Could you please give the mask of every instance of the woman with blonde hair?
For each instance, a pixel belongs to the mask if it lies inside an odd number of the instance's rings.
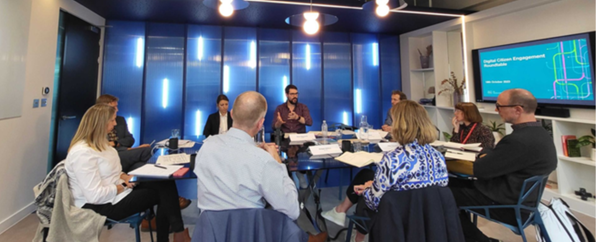
[[[376,172],[366,169],[359,172],[346,192],[347,196],[344,201],[333,209],[322,213],[323,217],[339,225],[344,227],[345,213],[353,204],[363,203],[367,206],[357,205],[356,214],[361,216],[373,214],[377,209],[384,194],[390,191],[400,191],[418,189],[434,186],[446,187],[448,183],[448,176],[444,156],[429,145],[437,139],[437,131],[431,122],[425,109],[414,101],[408,100],[402,100],[390,109],[393,120],[391,134],[395,141],[399,143],[396,149],[385,154],[380,162],[376,166]],[[366,231],[357,226],[358,232],[352,241],[363,241]]]
[[[96,104],[87,110],[83,117],[76,133],[71,143],[65,163],[65,167],[69,180],[69,184],[74,200],[75,206],[92,210],[111,219],[120,220],[136,213],[141,212],[158,205],[156,215],[157,219],[157,235],[158,241],[168,241],[170,227],[175,232],[173,241],[191,241],[187,230],[185,230],[181,216],[178,198],[178,193],[174,181],[149,182],[137,185],[129,182],[131,176],[121,171],[121,165],[117,151],[110,146],[106,137],[116,124],[116,109],[106,104]]]

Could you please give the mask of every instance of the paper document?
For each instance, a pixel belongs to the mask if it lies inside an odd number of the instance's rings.
[[[341,154],[342,152],[338,145],[336,144],[331,144],[327,145],[322,145],[310,146],[309,149],[313,157],[314,156],[324,156],[335,157]]]
[[[134,170],[127,174],[142,177],[155,177],[166,178],[168,177],[178,170],[184,166],[178,165],[157,166],[154,164],[145,164],[145,165]]]
[[[386,142],[384,143],[378,143],[379,148],[384,152],[387,152],[395,150],[399,145],[399,143],[395,142]]]
[[[156,164],[163,165],[170,165],[183,164],[190,163],[190,154],[171,154],[169,155],[163,155],[158,157]]]
[[[470,152],[455,150],[447,149],[445,155],[443,155],[447,158],[455,159],[460,160],[475,161],[476,159],[476,155],[479,154],[474,152]]]
[[[479,152],[482,150],[482,147],[480,147],[481,143],[477,143],[463,144],[455,142],[447,142],[442,145],[446,148],[457,149],[463,149],[472,151]]]
[[[342,135],[355,135],[355,132],[351,130],[341,130],[340,133],[341,131]]]
[[[372,153],[361,151],[354,153],[350,152],[346,152],[340,156],[335,158],[337,160],[350,165],[358,167],[363,167],[368,165],[374,162],[376,163],[380,162],[383,157],[383,153]]]
[[[434,142],[430,144],[430,145],[434,147],[438,147],[443,146],[446,142],[439,140],[435,140]]]
[[[379,142],[385,136],[381,136],[379,132],[372,131],[368,131],[370,132],[367,132],[367,138],[365,138],[373,143]],[[356,135],[358,139],[364,140],[362,137],[360,132],[359,131]],[[387,133],[386,131],[385,133]]]

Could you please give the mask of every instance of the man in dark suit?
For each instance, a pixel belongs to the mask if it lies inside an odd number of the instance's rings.
[[[217,97],[216,104],[218,111],[209,115],[207,121],[203,130],[203,136],[207,137],[212,135],[223,134],[232,127],[233,121],[232,117],[229,111],[228,113],[229,103],[229,99],[224,95],[222,94]]]

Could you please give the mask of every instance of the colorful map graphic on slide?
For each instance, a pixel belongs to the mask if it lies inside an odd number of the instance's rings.
[[[586,39],[582,38],[506,49],[485,51],[480,53],[480,60],[484,97],[497,97],[502,91],[513,88],[523,88],[529,90],[539,99],[574,100],[581,100],[585,101],[594,100],[592,69],[589,58],[589,50]]]

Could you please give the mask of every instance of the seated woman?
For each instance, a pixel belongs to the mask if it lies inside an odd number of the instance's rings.
[[[227,132],[232,126],[233,122],[232,118],[228,110],[229,104],[229,100],[226,95],[221,94],[217,97],[216,104],[218,111],[209,115],[208,119],[205,125],[203,130],[203,134],[206,138],[211,135],[223,134]]]
[[[469,143],[481,143],[481,147],[485,149],[490,149],[494,148],[495,140],[491,130],[486,126],[482,124],[483,119],[474,103],[462,102],[456,105],[454,116],[452,119],[453,131],[450,141],[464,144]]]
[[[72,139],[65,163],[65,167],[69,180],[69,184],[76,206],[92,210],[111,219],[120,220],[158,205],[156,213],[157,227],[157,241],[167,242],[169,235],[169,228],[174,232],[174,242],[191,241],[188,232],[184,228],[179,205],[177,188],[174,181],[149,182],[141,184],[128,183],[131,177],[123,172],[117,151],[110,146],[106,137],[116,124],[116,109],[106,104],[96,104],[87,110],[83,117],[75,135]]]
[[[396,149],[385,154],[380,162],[376,166],[376,172],[366,169],[359,172],[346,192],[346,198],[342,203],[331,210],[323,213],[323,217],[343,227],[344,225],[346,211],[354,204],[365,202],[366,206],[358,206],[356,212],[358,216],[370,216],[377,208],[384,193],[391,191],[400,191],[425,188],[425,187],[436,186],[446,187],[448,183],[448,176],[444,156],[429,145],[437,139],[437,131],[431,122],[425,109],[414,101],[408,100],[402,100],[390,109],[393,121],[391,134],[394,140],[400,144]],[[363,241],[365,231],[357,226],[358,232],[352,241]]]

